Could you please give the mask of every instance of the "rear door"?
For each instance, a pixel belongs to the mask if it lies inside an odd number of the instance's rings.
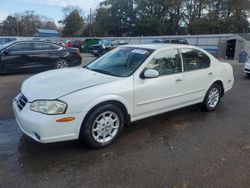
[[[4,69],[7,70],[13,70],[24,69],[28,67],[29,67],[28,56],[31,51],[31,44],[28,42],[18,42],[6,48],[2,51],[1,58],[2,64]]]
[[[182,55],[184,72],[183,73],[183,90],[186,104],[187,103],[194,103],[201,102],[204,98],[207,89],[214,78],[214,75],[213,70],[211,64],[211,59],[206,54],[199,50],[188,48],[186,49],[182,49],[180,50]]]
[[[32,53],[29,57],[30,58],[29,61],[32,62],[32,66],[35,67],[53,67],[55,63],[58,58],[58,54],[61,47],[57,45],[51,43],[41,42],[32,42],[32,48],[33,46]]]

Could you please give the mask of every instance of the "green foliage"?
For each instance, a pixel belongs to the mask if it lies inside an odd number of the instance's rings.
[[[248,0],[170,0],[105,0],[100,4],[100,8],[97,9],[96,17],[93,24],[94,34],[98,36],[135,36],[158,35],[192,34],[227,33],[232,33],[248,31],[249,29],[249,22],[246,20],[250,9],[250,4]]]
[[[76,37],[81,36],[84,28],[84,21],[80,14],[79,10],[77,9],[75,9],[69,13],[66,17],[63,22],[64,24],[63,32],[63,36],[70,37]]]
[[[55,29],[57,28],[54,22],[43,16],[38,15],[33,12],[35,11],[25,11],[24,13],[16,14],[12,16],[10,15],[3,21],[0,32],[0,35],[9,36],[33,36],[36,31],[37,28]]]
[[[64,8],[63,12],[65,16],[64,20],[60,21],[63,25],[62,31],[63,35],[68,37],[89,36],[90,30],[93,36],[148,36],[167,35],[190,34],[203,34],[226,33],[233,33],[250,32],[248,19],[250,10],[250,4],[249,0],[104,0],[93,15],[91,23],[89,18],[86,25],[81,15],[81,9],[76,6],[69,6]],[[36,14],[32,11],[27,11],[21,14],[9,15],[0,25],[0,35],[7,35],[32,36],[37,28],[57,29],[55,23],[47,18]]]

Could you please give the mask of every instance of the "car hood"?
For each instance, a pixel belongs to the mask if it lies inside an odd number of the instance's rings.
[[[31,77],[24,82],[22,86],[21,92],[28,98],[29,102],[39,99],[56,99],[66,95],[73,92],[106,83],[111,82],[119,78],[95,72],[82,68],[66,68],[68,69],[55,70],[49,71],[35,75]]]

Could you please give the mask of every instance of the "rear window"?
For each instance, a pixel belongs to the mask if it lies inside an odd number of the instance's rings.
[[[200,69],[208,68],[210,65],[210,58],[204,53],[198,50],[194,49],[181,49],[181,51],[183,59],[184,71],[190,71]]]
[[[14,51],[27,51],[31,50],[31,43],[26,42],[24,43],[19,43],[15,44],[8,48],[9,50]]]
[[[60,47],[61,46],[53,45],[55,44],[45,43],[33,43],[33,46],[34,50],[48,50],[59,49]]]

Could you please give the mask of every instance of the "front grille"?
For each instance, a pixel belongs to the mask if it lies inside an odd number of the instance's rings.
[[[21,92],[17,97],[16,100],[17,107],[20,109],[18,110],[22,110],[25,106],[27,104],[28,100]]]

